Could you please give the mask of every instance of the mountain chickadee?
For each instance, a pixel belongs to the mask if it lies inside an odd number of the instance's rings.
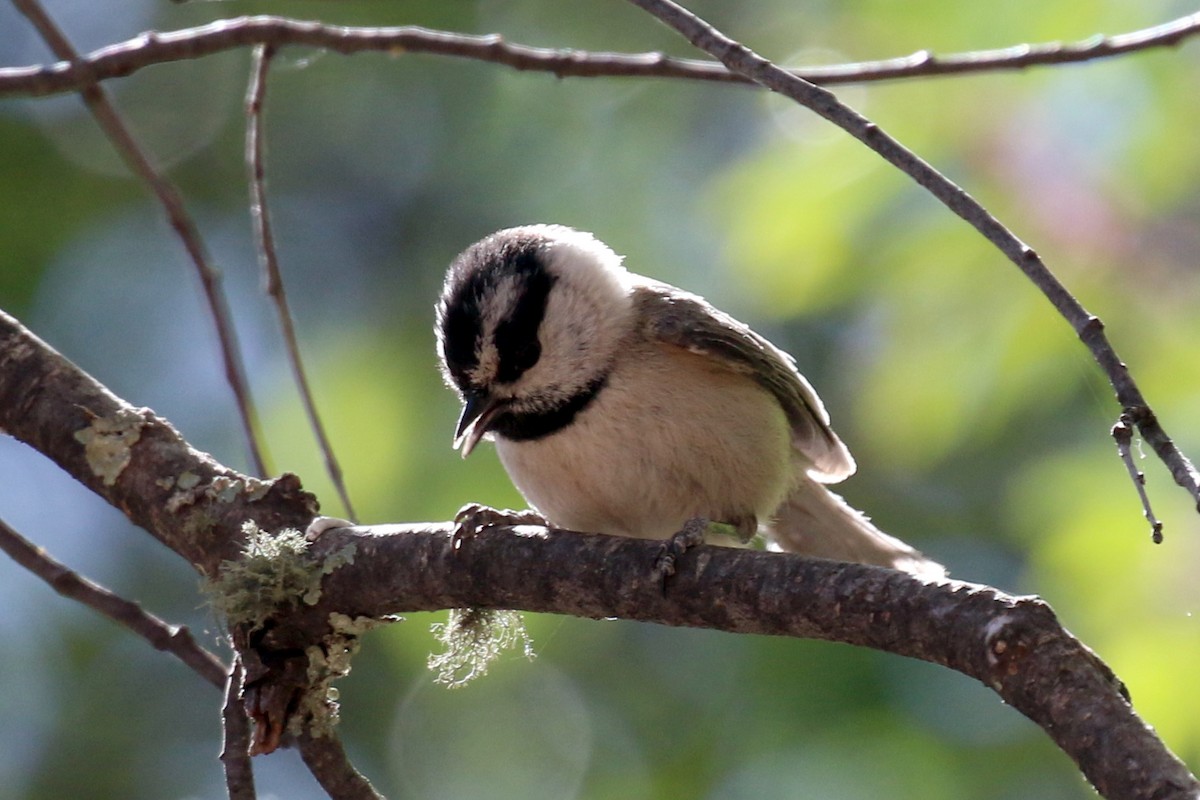
[[[454,442],[465,458],[482,438],[494,439],[501,462],[525,499],[551,525],[572,530],[665,539],[697,523],[726,522],[746,541],[760,528],[778,549],[839,560],[876,564],[936,578],[944,569],[896,538],[882,532],[823,485],[845,479],[857,469],[851,454],[831,428],[825,407],[788,354],[697,296],[625,270],[620,257],[589,233],[554,225],[532,225],[499,231],[470,246],[450,265],[437,309],[437,339],[444,375],[464,403]]]

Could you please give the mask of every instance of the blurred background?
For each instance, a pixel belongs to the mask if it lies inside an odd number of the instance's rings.
[[[1108,433],[1118,410],[1100,370],[1049,304],[991,245],[879,158],[811,114],[749,88],[642,79],[568,79],[428,56],[337,55],[289,48],[273,63],[267,105],[269,191],[283,267],[318,401],[364,522],[447,519],[466,501],[520,506],[490,447],[463,463],[449,447],[458,404],[437,375],[431,313],[446,263],[466,245],[496,228],[539,220],[593,230],[639,271],[703,294],[788,349],[821,393],[861,469],[840,491],[880,525],[948,565],[957,577],[1043,597],[1127,682],[1139,712],[1192,767],[1200,764],[1200,588],[1200,518],[1155,458],[1142,461],[1167,540],[1156,547]],[[343,735],[356,762],[390,798],[1089,798],[1094,793],[1044,734],[981,685],[942,668],[846,646],[527,614],[537,660],[507,654],[483,680],[456,692],[434,685],[425,664],[437,615],[416,615],[369,636],[343,689]],[[1192,458],[1200,456],[1200,199],[1200,42],[1110,60],[1019,72],[841,87],[836,92],[974,194],[1044,257],[1107,330],[1169,432]],[[167,416],[194,445],[241,469],[246,452],[195,276],[147,190],[131,179],[76,98],[0,99],[0,304],[125,399]],[[221,798],[218,694],[169,658],[0,558],[0,785],[10,798]],[[334,515],[341,512],[300,409],[255,261],[242,155],[248,50],[147,69],[107,85],[132,126],[182,191],[224,276],[275,471],[296,471]],[[999,4],[756,1],[736,6],[709,0],[691,5],[729,33],[784,65],[837,63],[931,51],[942,53],[1130,31],[1194,11],[1188,2],[1015,1]],[[694,54],[682,40],[632,6],[604,1],[166,3],[152,0],[46,0],[79,49],[257,11],[357,25],[420,24],[542,46]],[[27,447],[0,439],[0,516],[74,568],[219,646],[220,632],[190,568]],[[256,760],[260,797],[320,797],[293,752]],[[20,15],[0,4],[0,66],[52,61]]]

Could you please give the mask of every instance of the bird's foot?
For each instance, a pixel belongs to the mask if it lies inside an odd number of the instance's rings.
[[[323,516],[318,516],[313,519],[305,530],[305,537],[308,542],[315,542],[322,534],[331,529],[349,527],[353,527],[356,523],[342,518]]]
[[[671,575],[675,574],[677,559],[689,549],[703,543],[710,528],[710,521],[703,517],[693,517],[685,522],[682,528],[662,543],[651,573],[653,579],[664,584]]]
[[[509,509],[496,509],[482,504],[470,503],[461,508],[454,517],[455,530],[452,536],[452,547],[456,552],[462,545],[463,541],[472,538],[485,528],[496,526],[533,525],[548,527],[548,522],[540,514],[532,510],[517,511]]]

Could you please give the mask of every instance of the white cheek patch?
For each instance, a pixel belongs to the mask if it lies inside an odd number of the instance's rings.
[[[629,274],[621,264],[621,258],[603,244],[589,235],[585,235],[581,241],[572,241],[570,247],[556,248],[555,257],[561,274],[570,273],[566,291],[560,291],[551,296],[546,318],[554,323],[544,327],[554,333],[554,341],[546,344],[552,349],[563,352],[586,341],[591,349],[608,352],[615,344],[615,338],[624,332],[625,327],[619,317],[629,312]],[[589,262],[604,265],[603,270],[580,266]]]

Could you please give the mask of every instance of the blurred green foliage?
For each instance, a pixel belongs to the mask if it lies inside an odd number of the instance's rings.
[[[465,245],[502,225],[555,221],[595,231],[637,270],[700,292],[789,348],[821,393],[861,466],[843,492],[884,527],[946,562],[956,576],[1038,594],[1126,680],[1139,711],[1189,763],[1200,764],[1200,687],[1191,677],[1200,654],[1200,523],[1191,504],[1153,457],[1141,462],[1168,540],[1155,548],[1107,432],[1117,414],[1110,389],[1070,330],[1012,265],[953,215],[860,145],[810,115],[751,89],[643,79],[568,79],[418,55],[351,57],[286,49],[273,65],[267,103],[269,189],[284,269],[319,402],[364,521],[447,519],[464,502],[521,505],[489,447],[462,463],[449,446],[457,405],[435,370],[431,310],[446,262]],[[943,669],[843,646],[531,615],[536,661],[506,657],[483,680],[456,692],[434,686],[425,665],[434,615],[418,615],[369,637],[343,693],[345,740],[360,765],[390,797],[1085,798],[1093,793],[1047,737],[981,686]],[[1083,65],[838,88],[837,92],[975,195],[1043,256],[1107,329],[1166,426],[1193,457],[1200,451],[1200,153],[1195,136],[1200,43]],[[0,100],[0,304],[132,402],[152,406],[219,459],[244,467],[243,448],[194,279],[147,192],[128,178],[75,99]],[[0,676],[0,785],[11,798],[223,797],[218,761],[218,696],[179,666],[0,560]],[[276,470],[296,471],[335,514],[339,512],[281,356],[271,310],[258,287],[241,156],[247,52],[155,67],[109,85],[118,104],[182,190],[224,272]],[[790,65],[988,48],[1143,28],[1191,10],[1176,2],[810,3],[758,0],[733,6],[708,0],[695,8],[764,54]],[[475,2],[68,3],[46,3],[84,49],[236,14],[263,12],[352,24],[424,24],[531,44],[694,55],[670,31],[623,3]],[[63,560],[215,643],[218,632],[186,567],[26,449],[0,441],[0,514]],[[262,790],[286,797],[320,796],[291,753],[257,762]],[[0,64],[19,65],[48,59],[23,20],[0,7]]]

